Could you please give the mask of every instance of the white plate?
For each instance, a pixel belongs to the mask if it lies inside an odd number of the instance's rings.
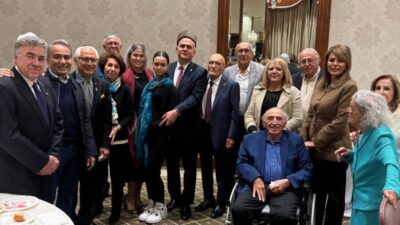
[[[32,207],[38,204],[38,200],[36,197],[30,196],[18,196],[16,197],[12,197],[8,199],[3,200],[1,203],[1,204],[5,205],[6,209],[7,212],[14,211],[19,211],[27,209]]]
[[[24,214],[25,218],[25,221],[21,222],[17,222],[14,220],[14,216],[17,212],[7,212],[9,213],[0,214],[0,224],[3,225],[11,225],[24,224],[28,224],[32,222],[35,218],[36,217],[32,214],[28,212],[18,212]]]

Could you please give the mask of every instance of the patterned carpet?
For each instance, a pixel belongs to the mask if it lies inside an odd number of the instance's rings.
[[[192,216],[189,220],[185,221],[181,220],[180,217],[179,209],[175,209],[173,212],[169,213],[168,217],[158,225],[219,225],[224,224],[225,214],[221,217],[216,219],[211,219],[209,216],[211,209],[203,212],[195,212],[193,208],[203,200],[203,194],[201,182],[201,174],[198,168],[196,184],[196,189],[195,202],[192,206]],[[111,199],[109,196],[104,202],[104,210],[102,214],[96,218],[94,222],[98,225],[104,225],[108,224],[108,217],[110,216],[111,206]],[[130,214],[123,209],[118,225],[146,224],[141,222],[137,219],[137,215]],[[142,199],[145,204],[147,203],[147,194],[145,186],[144,186],[141,193]],[[166,170],[163,168],[161,173],[165,186],[167,177],[166,174]],[[164,202],[168,203],[170,199],[165,187],[166,195],[165,193],[166,201]],[[348,225],[349,223],[348,219],[343,220],[343,225]],[[183,171],[180,172],[183,173]]]

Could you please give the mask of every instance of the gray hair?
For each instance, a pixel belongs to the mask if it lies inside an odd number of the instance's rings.
[[[278,110],[283,113],[285,122],[287,122],[289,117],[287,113],[283,110],[277,107],[273,107],[269,109],[263,114],[262,119],[263,120],[265,120],[267,116],[268,113],[273,110]]]
[[[301,55],[306,52],[311,52],[315,54],[317,58],[320,58],[320,56],[318,52],[319,51],[317,51],[313,48],[306,48],[302,50],[298,55],[298,60],[300,63],[300,55]]]
[[[125,62],[128,67],[132,67],[131,62],[130,64],[130,59],[131,55],[135,50],[140,49],[142,50],[145,58],[144,63],[144,65],[142,69],[145,71],[146,67],[147,67],[147,63],[146,48],[144,44],[140,42],[134,42],[129,48],[126,54],[125,59],[126,62]]]
[[[72,49],[71,45],[65,40],[63,39],[58,39],[54,41],[48,46],[47,53],[49,55],[51,47],[55,46],[56,45],[60,45],[66,47],[70,50],[72,56]]]
[[[103,45],[106,44],[107,39],[111,37],[116,37],[118,39],[118,43],[121,44],[121,40],[119,36],[112,32],[113,33],[110,33],[106,34],[106,35],[103,40]]]
[[[20,48],[28,46],[39,47],[43,48],[45,51],[46,53],[47,49],[47,43],[45,40],[41,39],[35,34],[31,32],[27,32],[29,33],[22,34],[18,36],[14,46],[14,54],[18,53]]]
[[[372,127],[376,128],[382,125],[389,125],[390,121],[390,112],[387,103],[384,97],[378,94],[371,91],[365,90],[360,90],[355,93],[352,97],[352,102],[356,104],[360,112],[363,114],[361,119],[360,126],[363,128]]]
[[[82,46],[78,47],[75,51],[74,58],[76,58],[80,57],[82,49],[83,50],[90,50],[94,51],[96,55],[96,59],[99,59],[98,51],[93,47],[91,46]]]

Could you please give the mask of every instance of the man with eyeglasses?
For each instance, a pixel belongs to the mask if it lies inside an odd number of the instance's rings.
[[[54,202],[56,190],[56,180],[55,173],[59,166],[58,156],[62,139],[63,128],[62,116],[57,105],[56,97],[50,86],[39,79],[44,71],[47,42],[30,32],[18,36],[14,46],[14,66],[11,70],[14,77],[0,77],[0,119],[1,123],[0,130],[0,192],[35,196],[50,203]]]
[[[308,110],[315,86],[322,76],[320,75],[321,71],[320,65],[320,57],[318,53],[315,49],[311,48],[306,48],[299,53],[298,58],[299,66],[302,71],[295,74],[293,74],[293,82],[298,84],[300,88],[301,94],[301,98],[303,111],[303,115],[307,115]]]
[[[76,49],[74,56],[74,61],[78,69],[71,74],[71,75],[82,87],[85,98],[87,112],[90,112],[90,117],[93,129],[94,136],[100,159],[104,159],[108,157],[109,153],[110,140],[109,135],[111,131],[112,122],[111,121],[111,99],[109,89],[109,84],[105,81],[94,76],[98,63],[98,58],[99,58],[97,50],[91,46],[81,46]],[[107,164],[103,161],[97,163],[93,170],[88,170],[89,165],[83,165],[80,170],[80,209],[78,215],[78,221],[79,225],[93,224],[92,221],[96,213],[91,212],[94,208],[95,201],[102,196],[99,196],[100,189],[104,187],[99,184],[104,176],[104,170],[107,170]],[[77,198],[75,195],[73,210],[75,207]]]
[[[230,192],[234,186],[235,156],[237,153],[234,148],[237,137],[239,113],[239,87],[238,83],[222,74],[225,68],[225,60],[223,56],[219,54],[214,54],[209,57],[208,66],[208,85],[201,104],[201,120],[200,120],[198,148],[200,153],[204,200],[194,209],[197,211],[204,211],[210,208],[214,208],[211,212],[210,217],[215,219],[223,215],[228,201]],[[213,193],[213,155],[214,157],[217,183],[218,185],[216,203]]]
[[[167,204],[168,212],[181,205],[181,219],[188,220],[191,216],[191,211],[190,206],[194,201],[196,174],[197,145],[198,143],[196,126],[200,118],[198,112],[201,101],[207,85],[207,71],[202,67],[192,62],[193,57],[195,56],[197,39],[195,35],[188,31],[184,31],[178,34],[176,50],[178,60],[170,64],[168,73],[178,90],[180,101],[176,108],[164,114],[160,125],[173,126],[172,141],[170,151],[167,155],[168,188],[171,198],[171,202]],[[184,169],[184,188],[181,194],[180,175],[179,168],[181,158]]]

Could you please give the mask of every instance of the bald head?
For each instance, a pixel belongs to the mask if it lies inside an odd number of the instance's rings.
[[[211,80],[214,80],[221,76],[225,68],[226,62],[225,63],[225,58],[220,54],[214,54],[209,57],[208,66],[208,70],[209,76]]]

